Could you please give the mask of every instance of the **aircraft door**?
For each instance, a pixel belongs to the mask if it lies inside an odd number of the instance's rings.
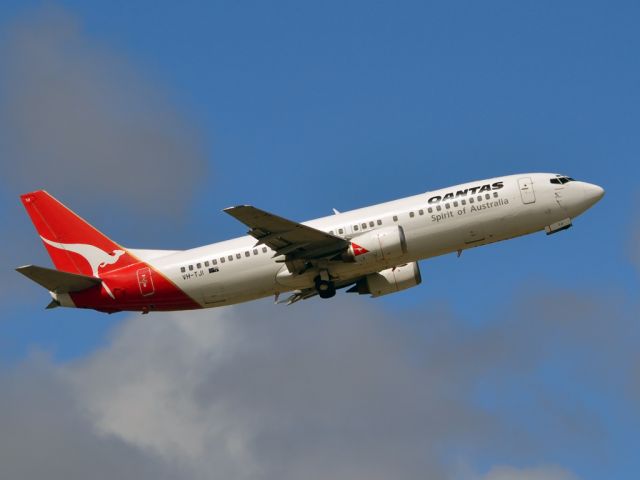
[[[136,274],[140,290],[142,296],[152,296],[155,292],[151,271],[149,267],[145,267],[137,270]]]
[[[532,179],[529,177],[523,177],[518,180],[519,187],[522,201],[525,204],[530,204],[536,202],[535,192],[534,192]]]

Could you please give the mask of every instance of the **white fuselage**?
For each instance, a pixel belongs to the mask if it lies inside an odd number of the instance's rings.
[[[406,239],[406,254],[392,261],[356,262],[331,262],[327,264],[331,278],[344,284],[366,275],[399,265],[516,237],[545,229],[578,216],[603,196],[602,188],[576,180],[565,184],[550,183],[555,174],[535,173],[500,177],[463,184],[304,222],[308,226],[357,242],[358,236],[375,229],[398,225],[403,228]],[[132,251],[157,269],[204,307],[228,305],[295,290],[313,288],[317,271],[309,271],[299,275],[290,274],[281,257],[274,258],[274,252],[249,235],[180,252]]]

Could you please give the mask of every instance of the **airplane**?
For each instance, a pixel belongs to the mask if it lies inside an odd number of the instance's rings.
[[[418,261],[450,253],[461,254],[464,250],[541,231],[549,235],[571,228],[574,219],[598,202],[605,195],[602,187],[562,175],[546,173],[527,173],[471,182],[341,213],[334,209],[333,215],[301,223],[295,222],[249,205],[238,205],[223,210],[249,228],[247,236],[186,250],[158,250],[125,248],[109,238],[42,189],[21,195],[21,200],[56,268],[30,265],[15,269],[51,292],[52,301],[47,307],[76,307],[110,313],[125,311],[149,312],[198,309],[228,305],[274,296],[276,303],[290,304],[316,296],[325,299],[333,297],[338,289],[350,287],[346,291],[378,297],[404,290],[422,283]],[[279,300],[282,293],[288,293],[287,299]]]

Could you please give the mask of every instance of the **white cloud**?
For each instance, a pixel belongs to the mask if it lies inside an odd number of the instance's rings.
[[[60,372],[45,358],[35,356],[15,371],[0,370],[0,473],[0,478],[16,480],[32,480],[46,478],[50,480],[67,480],[71,478],[89,478],[97,480],[120,479],[180,479],[177,468],[113,436],[97,435],[92,424],[77,407],[76,400],[68,386],[60,377]]]
[[[389,321],[367,307],[343,302],[311,313],[271,306],[264,308],[253,306],[130,320],[116,335],[113,344],[87,361],[66,370],[80,401],[100,431],[186,466],[195,478],[234,478],[361,478],[387,478],[397,472],[399,460],[406,478],[420,478],[425,468],[439,473],[436,461],[430,468],[424,459],[432,456],[426,447],[438,432],[444,436],[454,423],[467,420],[471,429],[479,428],[483,420],[460,405],[435,397],[430,390],[441,380],[424,381],[419,367],[406,355],[412,339],[389,328]],[[423,422],[431,423],[432,431],[425,435],[422,431]],[[265,317],[264,311],[272,312],[273,318]]]
[[[482,477],[482,480],[578,480],[578,478],[571,472],[563,468],[555,466],[549,466],[533,468],[523,468],[521,469],[508,466],[495,466],[486,475]]]
[[[210,413],[203,411],[196,402],[195,391],[203,376],[221,360],[225,351],[231,348],[224,343],[233,340],[225,331],[229,328],[224,319],[225,310],[190,316],[175,314],[158,318],[136,318],[126,323],[108,349],[96,354],[88,361],[69,371],[69,378],[76,387],[83,404],[89,411],[97,427],[106,433],[114,434],[133,444],[156,451],[163,455],[192,458],[204,455],[205,439],[209,425],[203,415],[210,414],[224,420],[223,412],[217,412],[215,406]]]
[[[50,459],[43,451],[51,441],[61,447],[60,457],[50,467],[59,477],[62,467],[73,478],[73,450],[78,434],[92,454],[146,465],[145,470],[197,480],[206,478],[267,479],[457,478],[454,460],[470,465],[488,458],[520,464],[558,458],[558,452],[570,444],[573,457],[605,450],[599,415],[566,393],[557,379],[547,385],[538,370],[551,362],[583,391],[619,392],[612,372],[628,375],[636,347],[622,340],[631,333],[627,320],[608,309],[606,324],[597,304],[561,291],[556,297],[539,294],[508,306],[483,328],[472,328],[455,318],[433,312],[427,307],[401,315],[380,310],[380,303],[357,297],[337,297],[332,302],[310,301],[287,308],[263,302],[207,311],[130,317],[116,329],[106,346],[88,357],[64,366],[46,365],[47,383],[26,366],[17,367],[12,380],[3,381],[0,404],[21,384],[30,401],[0,410],[0,425],[13,425],[8,431],[21,431],[20,442],[0,428],[4,450],[13,451],[32,442],[35,457]],[[482,480],[500,480],[512,474],[531,480],[569,480],[570,472],[554,467],[523,469],[496,466]],[[17,473],[10,478],[32,478],[29,462],[24,457],[0,456],[0,477],[4,471]],[[583,352],[590,357],[599,350],[603,364],[581,362]]]

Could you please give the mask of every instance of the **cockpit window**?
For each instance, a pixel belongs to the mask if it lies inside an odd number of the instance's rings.
[[[556,177],[551,179],[550,178],[550,183],[555,184],[565,184],[572,181],[576,181],[573,178],[565,176],[560,175],[556,175]]]

